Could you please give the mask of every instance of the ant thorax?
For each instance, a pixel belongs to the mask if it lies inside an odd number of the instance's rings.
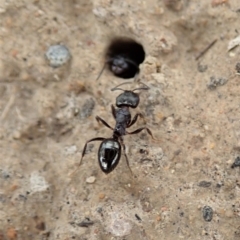
[[[119,136],[127,135],[126,134],[126,129],[128,125],[131,121],[131,113],[129,111],[128,107],[123,107],[116,110],[116,124],[114,130],[114,135]]]

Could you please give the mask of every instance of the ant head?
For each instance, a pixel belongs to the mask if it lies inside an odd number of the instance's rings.
[[[99,148],[98,155],[98,159],[100,167],[103,172],[107,174],[114,170],[117,165],[118,165],[121,155],[121,146],[117,139],[111,138],[109,139],[107,139],[103,140]]]
[[[120,108],[125,106],[127,107],[136,108],[138,105],[140,100],[139,95],[140,94],[135,93],[132,91],[124,91],[123,93],[119,95],[116,99],[116,106]]]
[[[109,70],[116,76],[120,78],[128,79],[129,78],[133,78],[138,72],[139,74],[139,67],[135,62],[128,58],[123,55],[117,55],[115,56],[114,56],[107,61]]]
[[[97,79],[99,79],[106,65],[108,65],[108,69],[116,76],[120,78],[127,79],[135,77],[136,74],[139,73],[139,65],[144,61],[145,57],[145,52],[143,47],[141,44],[130,38],[122,37],[117,37],[112,40],[106,49],[105,58],[105,62],[104,66],[99,75]]]
[[[141,90],[148,90],[149,88],[147,85],[141,82],[138,82],[144,86],[137,88],[136,88],[132,90],[125,90],[121,88],[119,88],[119,86],[130,83],[131,82],[126,82],[121,84],[110,90],[114,91],[115,90],[119,90],[123,91],[123,93],[119,95],[116,99],[116,106],[120,108],[125,106],[126,107],[136,108],[138,106],[140,99],[139,94],[134,92],[134,91]]]
[[[129,64],[124,57],[119,55],[120,56],[114,56],[116,57],[110,60],[109,61],[109,65],[110,69],[115,75],[119,75],[121,74],[129,68]]]

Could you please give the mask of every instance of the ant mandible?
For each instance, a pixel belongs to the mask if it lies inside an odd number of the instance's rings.
[[[135,108],[139,105],[139,94],[133,92],[139,90],[147,90],[150,88],[146,85],[143,87],[137,88],[131,91],[127,91],[120,88],[119,87],[121,84],[111,90],[123,90],[124,92],[117,97],[116,103],[117,109],[112,105],[111,107],[112,114],[116,122],[114,129],[104,120],[98,116],[96,116],[96,120],[112,130],[113,132],[112,138],[107,138],[99,137],[88,140],[85,144],[82,152],[82,156],[79,165],[80,166],[82,160],[86,152],[87,144],[94,141],[101,141],[101,143],[98,152],[98,160],[100,167],[103,172],[107,174],[111,172],[115,169],[119,162],[121,155],[121,149],[123,146],[123,151],[128,167],[132,173],[126,153],[126,148],[123,140],[123,136],[126,135],[135,134],[139,133],[145,129],[150,136],[154,139],[154,138],[150,129],[146,127],[143,127],[131,132],[128,132],[125,130],[135,124],[139,116],[143,116],[138,113],[132,118],[128,107]]]

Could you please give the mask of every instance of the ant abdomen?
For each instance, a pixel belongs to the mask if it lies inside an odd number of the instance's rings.
[[[102,171],[107,174],[114,170],[115,168],[118,164],[120,159],[121,153],[121,146],[117,139],[110,138],[108,139],[103,140],[99,148],[98,157],[99,164]]]

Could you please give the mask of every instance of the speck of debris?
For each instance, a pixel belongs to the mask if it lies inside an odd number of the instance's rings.
[[[102,213],[103,211],[104,210],[100,207],[98,207],[97,210],[98,213]]]
[[[80,111],[80,118],[82,119],[89,118],[87,117],[91,116],[93,110],[95,106],[95,101],[91,98],[89,99],[87,99],[83,105],[82,109]]]
[[[235,68],[238,74],[239,72],[240,74],[240,62],[238,62],[235,67]]]
[[[235,38],[229,41],[228,46],[228,51],[229,51],[240,45],[240,35]]]
[[[139,152],[140,154],[144,154],[147,155],[148,154],[148,150],[146,149],[140,149]]]
[[[231,167],[233,168],[238,167],[240,167],[240,157],[238,156],[235,160]]]
[[[36,227],[38,230],[43,231],[46,229],[45,224],[44,222],[41,222],[37,224]]]
[[[10,173],[8,171],[4,170],[0,170],[1,176],[2,178],[6,179],[10,178]]]
[[[211,90],[213,90],[217,88],[219,86],[221,86],[227,83],[228,79],[224,78],[221,77],[217,78],[213,76],[209,78],[211,79],[210,80],[208,84],[207,82],[207,88]]]
[[[206,65],[199,64],[198,67],[198,71],[201,72],[205,72],[208,68],[208,66]]]
[[[208,222],[210,222],[212,220],[213,214],[213,209],[209,206],[204,206],[202,210],[204,220]]]
[[[27,197],[25,195],[21,194],[19,194],[18,199],[21,201],[26,201],[27,199]]]
[[[185,216],[184,215],[184,212],[180,212],[179,215],[181,217]]]
[[[198,184],[199,187],[202,187],[207,188],[211,186],[211,182],[205,181],[200,181]]]
[[[142,221],[142,220],[136,213],[135,216],[138,221]]]
[[[94,176],[91,176],[87,178],[86,181],[88,183],[94,183],[96,179]]]
[[[94,224],[95,223],[88,218],[85,218],[82,222],[78,223],[77,226],[82,227],[88,227]]]
[[[46,57],[48,60],[51,67],[57,68],[61,66],[67,62],[71,57],[71,55],[67,47],[63,45],[53,45],[52,47],[51,45],[46,53]]]
[[[178,0],[165,0],[163,1],[165,5],[165,6],[174,11],[179,11],[181,10],[183,6],[183,2]]]
[[[216,186],[218,188],[220,188],[224,185],[221,183],[217,183]]]

